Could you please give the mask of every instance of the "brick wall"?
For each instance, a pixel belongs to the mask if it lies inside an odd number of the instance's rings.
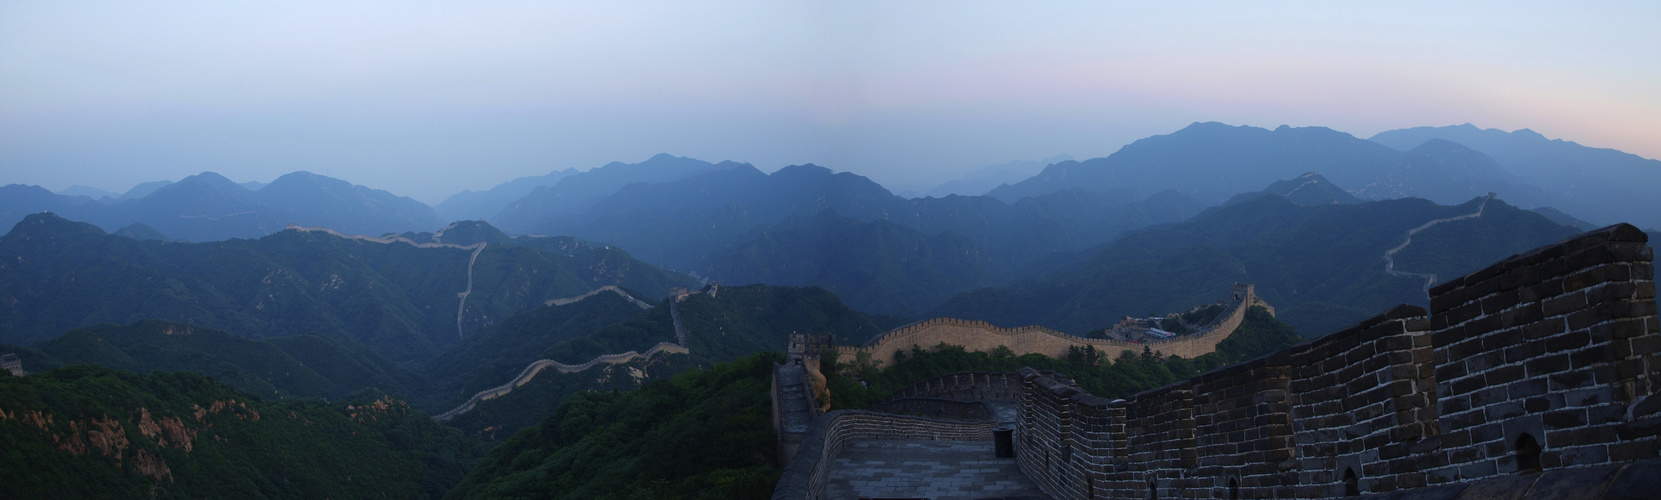
[[[1518,471],[1517,443],[1526,435],[1543,448],[1539,461],[1546,468],[1590,465],[1657,457],[1656,434],[1633,427],[1641,415],[1636,410],[1656,392],[1661,340],[1658,336],[1651,250],[1643,233],[1630,226],[1618,225],[1513,258],[1431,289],[1430,326],[1433,330],[1442,451],[1449,457],[1447,465],[1427,469],[1429,483],[1439,483]]]
[[[1029,368],[1016,372],[1022,382],[1015,445],[1022,470],[1055,498],[1338,498],[1352,491],[1365,494],[1420,490],[1454,494],[1475,481],[1499,493],[1522,493],[1539,481],[1569,481],[1577,467],[1595,477],[1579,484],[1621,487],[1623,478],[1649,477],[1634,470],[1661,451],[1661,328],[1657,322],[1651,251],[1641,231],[1618,224],[1508,259],[1430,290],[1430,310],[1404,305],[1347,328],[1282,351],[1122,400],[1106,401]],[[1538,445],[1537,455],[1518,443],[1530,440]],[[1514,475],[1536,466],[1546,474]]]
[[[1340,498],[1351,493],[1423,493],[1449,499],[1471,491],[1510,499],[1529,491],[1556,491],[1568,497],[1611,495],[1653,496],[1661,462],[1661,352],[1661,326],[1657,319],[1652,252],[1642,231],[1618,224],[1508,259],[1430,290],[1430,311],[1406,305],[1292,348],[1120,400],[1107,400],[1082,392],[1067,379],[1026,368],[1008,376],[972,372],[938,377],[907,390],[919,395],[954,397],[1005,396],[1017,384],[1016,460],[1025,474],[1057,499],[1145,498]],[[832,456],[843,440],[915,438],[918,433],[951,440],[988,435],[992,427],[938,431],[939,422],[900,421],[908,417],[861,414],[814,421],[826,438],[804,440],[803,455]],[[793,460],[776,498],[814,497],[821,489],[822,460],[800,466]]]

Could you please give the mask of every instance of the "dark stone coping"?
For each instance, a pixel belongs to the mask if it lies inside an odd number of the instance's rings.
[[[1540,247],[1522,254],[1514,255],[1482,269],[1448,281],[1430,288],[1429,294],[1434,297],[1471,284],[1475,284],[1501,274],[1506,270],[1533,265],[1563,257],[1578,251],[1604,243],[1617,242],[1648,243],[1648,237],[1644,232],[1625,222],[1613,225],[1572,236],[1556,243]]]
[[[1358,498],[1374,500],[1415,499],[1443,500],[1466,499],[1604,499],[1612,500],[1651,499],[1661,495],[1661,459],[1646,459],[1627,464],[1595,467],[1555,469],[1541,473],[1503,475],[1470,482],[1400,490],[1392,492],[1366,495]]]

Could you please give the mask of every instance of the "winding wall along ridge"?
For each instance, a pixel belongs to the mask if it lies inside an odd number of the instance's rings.
[[[1386,265],[1385,269],[1386,273],[1396,276],[1423,277],[1426,281],[1424,289],[1427,293],[1436,280],[1436,275],[1432,273],[1417,273],[1395,270],[1393,258],[1395,254],[1409,245],[1412,241],[1412,236],[1418,232],[1438,224],[1472,218],[1480,217],[1488,201],[1494,198],[1494,194],[1490,193],[1483,199],[1476,212],[1452,217],[1432,220],[1407,231],[1403,242],[1397,246],[1388,250],[1384,254]]]
[[[653,306],[630,295],[615,285],[607,285],[578,296],[560,299],[550,299],[543,303],[547,306],[561,306],[580,301],[604,292],[613,292],[626,299],[631,303],[644,310],[650,309]]]
[[[543,359],[531,363],[518,375],[506,384],[478,392],[461,405],[451,410],[433,417],[434,420],[445,421],[470,410],[483,401],[504,395],[534,379],[540,372],[551,367],[561,373],[581,372],[602,363],[613,364],[628,362],[637,359],[649,358],[661,352],[684,354],[689,352],[685,347],[669,342],[662,342],[643,353],[628,351],[623,353],[602,355],[581,364],[570,365],[549,359]]]
[[[856,349],[868,353],[879,367],[892,361],[894,352],[907,349],[913,345],[928,348],[943,343],[962,346],[970,351],[990,351],[999,346],[1009,347],[1016,355],[1035,353],[1058,358],[1065,356],[1069,348],[1090,346],[1110,356],[1122,350],[1140,351],[1143,347],[1190,359],[1214,351],[1216,344],[1233,332],[1243,321],[1246,311],[1253,305],[1268,305],[1255,295],[1252,285],[1236,285],[1241,297],[1229,305],[1228,311],[1206,329],[1200,332],[1171,339],[1137,343],[1124,341],[1078,337],[1041,326],[1032,325],[1013,328],[1002,328],[983,321],[952,318],[935,318],[900,327],[875,337]]]
[[[531,363],[508,383],[478,392],[462,404],[455,408],[433,417],[434,420],[445,421],[471,410],[480,402],[507,394],[514,389],[527,383],[545,369],[552,367],[561,373],[581,372],[602,363],[611,364],[625,363],[637,359],[648,359],[655,355],[663,352],[681,354],[690,354],[685,344],[685,331],[680,321],[676,300],[670,300],[671,314],[678,343],[661,342],[645,352],[627,351],[622,353],[601,355],[584,363],[571,365],[548,359],[537,360]],[[568,304],[594,296],[601,290],[596,290],[590,293],[568,299],[556,299],[569,301],[557,305]],[[601,289],[609,288],[636,303],[643,303],[613,286],[609,286]]]
[[[320,232],[344,239],[362,241],[381,244],[404,243],[419,248],[450,248],[472,250],[467,267],[467,284],[466,289],[458,293],[458,305],[457,320],[458,338],[464,337],[463,318],[466,300],[471,291],[473,276],[473,267],[478,256],[488,244],[482,241],[471,245],[462,245],[443,243],[420,243],[401,236],[383,237],[374,237],[362,235],[349,235],[341,233],[332,229],[320,227],[303,227],[290,224],[288,229],[306,232]],[[443,232],[456,226],[452,224],[435,233],[435,238],[442,236]]]

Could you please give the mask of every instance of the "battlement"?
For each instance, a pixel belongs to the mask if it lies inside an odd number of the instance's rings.
[[[1165,354],[1193,358],[1214,351],[1216,344],[1232,333],[1244,320],[1246,312],[1252,306],[1263,306],[1273,313],[1273,308],[1256,296],[1254,286],[1245,282],[1232,285],[1230,299],[1225,302],[1227,310],[1202,331],[1169,339],[1139,342],[1079,337],[1040,326],[1026,326],[1014,328],[999,327],[983,321],[952,318],[935,318],[906,325],[874,337],[855,350],[868,353],[879,367],[893,362],[894,352],[908,350],[913,346],[931,348],[942,343],[961,346],[973,351],[990,351],[1000,346],[1009,348],[1017,355],[1036,353],[1058,358],[1064,356],[1070,347],[1092,347],[1098,351],[1111,354],[1124,350],[1140,351],[1146,348]]]

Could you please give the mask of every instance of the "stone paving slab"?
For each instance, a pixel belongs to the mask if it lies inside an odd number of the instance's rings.
[[[833,460],[825,489],[827,498],[855,500],[861,498],[926,498],[939,500],[954,499],[1015,498],[1049,499],[1037,486],[1020,472],[1013,458],[995,458],[992,441],[883,440],[849,442]]]

